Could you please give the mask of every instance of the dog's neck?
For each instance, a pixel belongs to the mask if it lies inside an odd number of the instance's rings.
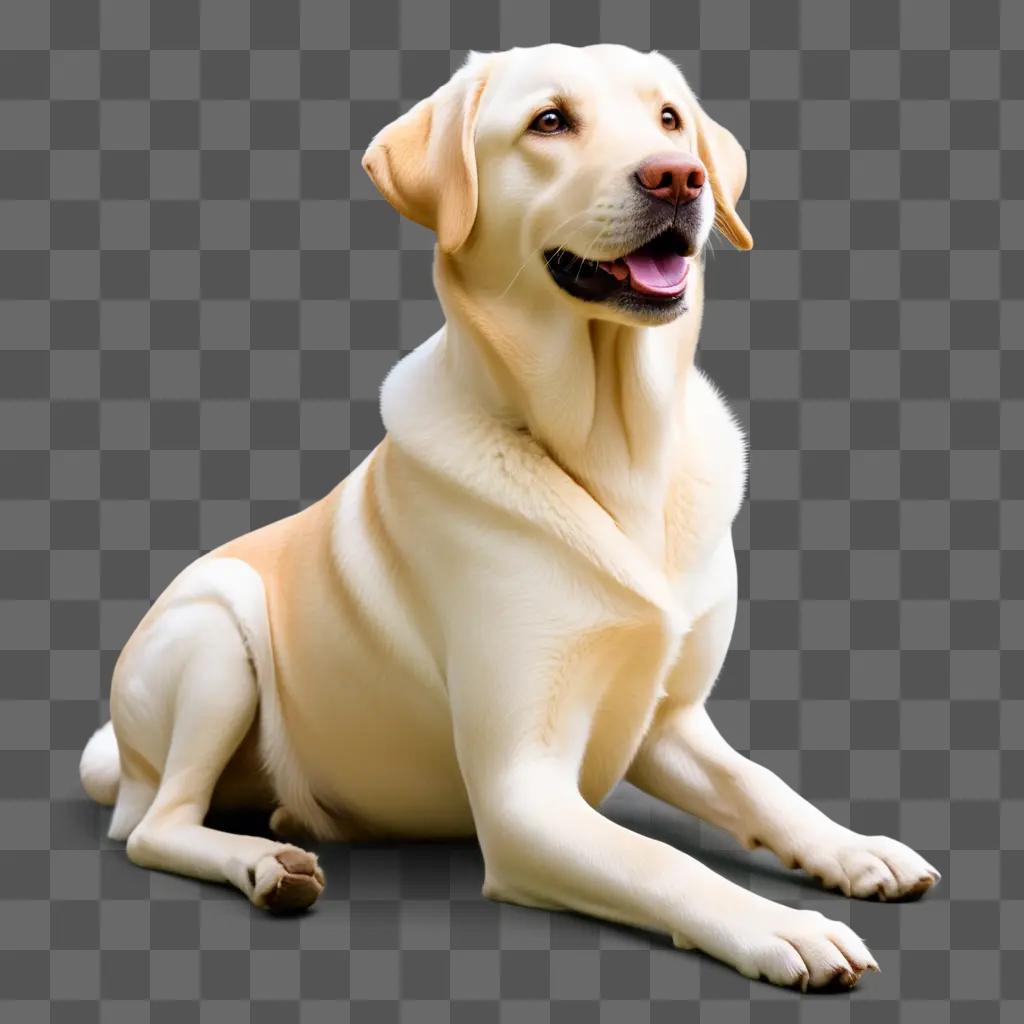
[[[443,268],[438,281],[447,318],[445,333],[446,362],[462,388],[468,389],[491,414],[529,432],[555,462],[596,500],[629,536],[659,564],[665,553],[665,503],[678,466],[682,408],[688,372],[693,363],[701,306],[699,293],[690,311],[670,325],[643,327],[569,315],[550,323],[530,313],[495,316],[484,303],[467,305],[464,288],[449,288]]]

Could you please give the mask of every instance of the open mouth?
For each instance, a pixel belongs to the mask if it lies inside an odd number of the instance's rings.
[[[577,298],[592,301],[604,301],[614,298],[627,298],[634,304],[665,307],[681,301],[685,296],[689,267],[690,243],[676,230],[670,227],[640,247],[614,260],[596,260],[586,259],[561,248],[544,252],[545,262],[552,277],[559,286]]]

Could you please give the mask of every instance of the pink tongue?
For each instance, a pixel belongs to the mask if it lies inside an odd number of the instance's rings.
[[[685,256],[661,250],[651,251],[647,246],[623,257],[629,270],[631,287],[638,292],[659,296],[672,296],[680,294],[685,288],[689,265]]]

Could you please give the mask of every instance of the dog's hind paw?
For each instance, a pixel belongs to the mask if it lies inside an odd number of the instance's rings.
[[[324,874],[318,865],[316,856],[294,847],[287,847],[277,853],[263,857],[255,867],[255,881],[252,898],[254,904],[275,913],[285,913],[303,910],[312,905],[322,892],[325,884]]]

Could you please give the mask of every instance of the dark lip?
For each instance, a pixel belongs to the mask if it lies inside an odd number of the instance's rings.
[[[628,281],[620,281],[599,267],[597,261],[585,259],[563,248],[546,250],[543,255],[548,272],[558,286],[572,296],[588,302],[612,302],[626,308],[666,310],[685,304],[686,290],[674,297],[660,297],[641,294],[630,288]],[[636,244],[626,250],[625,255],[655,240],[663,239],[681,254],[690,257],[696,254],[689,238],[673,224],[660,230],[648,231],[637,239]]]

